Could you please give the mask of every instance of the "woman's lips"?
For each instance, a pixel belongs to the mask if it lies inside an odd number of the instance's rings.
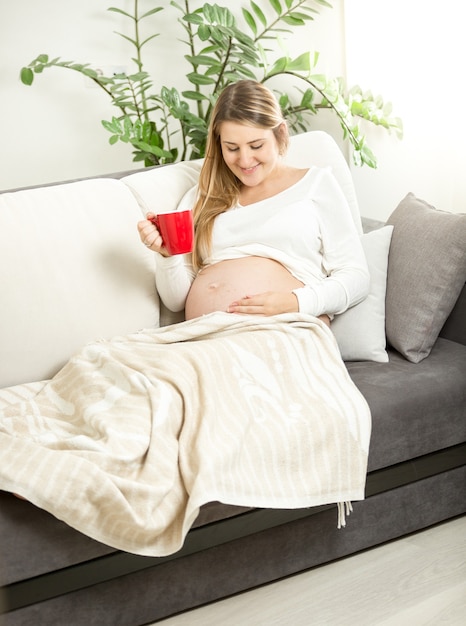
[[[256,164],[255,166],[248,168],[240,168],[243,174],[248,175],[250,175],[255,172],[259,165],[260,164]]]

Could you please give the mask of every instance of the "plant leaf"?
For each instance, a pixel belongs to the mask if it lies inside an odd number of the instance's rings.
[[[199,54],[194,56],[186,55],[185,58],[193,65],[199,66],[200,65],[219,65],[219,60],[215,57],[211,57],[213,56]]]
[[[298,20],[302,20],[303,22],[305,21],[314,20],[313,16],[306,13],[297,11],[293,11],[290,15],[292,17]],[[302,7],[305,8],[307,7]]]
[[[305,71],[309,72],[311,68],[310,57],[310,52],[305,52],[295,59],[288,62],[287,66],[287,70],[291,71],[302,72],[306,72]]]
[[[156,33],[149,36],[145,39],[140,42],[140,48],[141,48],[147,43],[161,34],[158,33]]]
[[[184,15],[182,19],[187,22],[195,24],[200,25],[204,23],[203,17],[200,15],[196,13],[191,13]]]
[[[302,26],[306,23],[302,19],[295,17],[291,15],[287,15],[282,17],[282,20],[287,24],[294,27],[297,26]]]
[[[192,91],[187,90],[182,92],[183,97],[187,99],[199,101],[209,99],[204,95],[198,92]]]
[[[289,60],[287,57],[282,57],[278,59],[277,59],[271,69],[269,70],[268,75],[269,76],[276,74],[279,74],[285,71],[287,67]]]
[[[133,15],[130,14],[119,8],[114,7],[110,7],[106,9],[109,11],[114,12],[115,12],[123,15],[131,19],[134,19]]]
[[[309,78],[309,79],[316,87],[316,88],[321,90],[325,89],[325,88],[327,84],[327,79],[325,75],[321,74],[312,74]]]
[[[32,85],[34,78],[34,72],[30,69],[32,68],[24,67],[21,70],[20,74],[20,78],[23,84],[28,85],[28,86]]]
[[[314,93],[312,89],[307,89],[304,93],[301,102],[301,106],[305,108],[309,108],[314,105],[313,104],[314,98]]]
[[[360,150],[362,161],[366,164],[375,169],[377,168],[377,160],[374,154],[366,144],[365,144],[361,146],[361,150]]]
[[[207,25],[203,24],[201,24],[198,29],[198,33],[197,33],[201,41],[207,41],[211,36],[211,27]]]
[[[282,12],[282,8],[279,0],[269,0],[270,3],[273,8],[279,16],[280,16]]]
[[[115,31],[115,34],[117,34],[128,41],[133,45],[137,47],[137,43],[136,40],[126,35]]]
[[[254,34],[255,35],[257,35],[257,25],[254,19],[254,18],[250,12],[243,8],[242,10],[243,16],[246,22]]]
[[[253,10],[256,15],[264,27],[268,26],[267,25],[267,20],[263,12],[259,6],[252,0],[250,2],[250,3]]]
[[[190,82],[196,85],[210,85],[215,84],[216,81],[209,77],[204,75],[193,72],[190,73],[186,75],[186,76]]]
[[[393,116],[391,105],[356,86],[348,90],[341,80],[316,71],[319,52],[306,52],[293,59],[287,53],[283,33],[289,36],[293,29],[313,21],[322,7],[333,7],[327,0],[249,0],[248,8],[242,8],[242,26],[237,26],[235,16],[229,8],[213,3],[198,3],[199,8],[191,12],[188,0],[169,0],[168,4],[181,14],[176,20],[184,32],[183,44],[187,46],[188,54],[184,57],[192,67],[185,77],[194,87],[180,93],[174,88],[155,86],[143,66],[141,51],[158,33],[140,36],[139,25],[143,19],[151,18],[163,10],[164,6],[155,6],[156,0],[151,0],[152,8],[139,15],[138,8],[143,2],[125,0],[125,5],[134,4],[130,12],[111,6],[108,10],[132,21],[130,32],[127,19],[122,33],[116,33],[137,49],[131,60],[138,71],[130,75],[99,76],[96,70],[88,64],[65,61],[42,54],[20,71],[20,80],[30,86],[38,74],[51,67],[59,67],[76,71],[91,78],[109,97],[119,113],[109,121],[102,121],[102,125],[110,134],[109,143],[125,142],[133,146],[133,159],[149,166],[204,156],[209,120],[219,93],[226,85],[245,77],[264,82],[272,77],[281,75],[294,80],[279,97],[279,103],[293,133],[306,131],[310,128],[309,117],[324,107],[339,119],[344,139],[351,143],[355,162],[376,167],[375,157],[367,146],[360,127],[370,122],[402,137],[402,121]],[[268,42],[278,38],[285,55],[271,63],[266,58],[272,51]],[[171,146],[172,139],[181,142],[181,150]],[[296,89],[299,93],[296,99],[291,89]],[[299,80],[306,86],[301,90]]]
[[[152,9],[145,13],[139,18],[140,20],[156,13],[163,10],[164,7],[156,7]]]

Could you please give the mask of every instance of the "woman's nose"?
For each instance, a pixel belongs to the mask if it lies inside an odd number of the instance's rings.
[[[239,153],[238,160],[239,166],[245,168],[249,167],[252,163],[253,162],[253,158],[250,152],[245,150],[246,151],[240,151]]]

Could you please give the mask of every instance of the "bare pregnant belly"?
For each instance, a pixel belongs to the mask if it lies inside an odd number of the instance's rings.
[[[220,262],[205,268],[197,275],[188,294],[185,307],[186,320],[216,311],[226,311],[228,306],[236,300],[248,295],[252,295],[269,291],[289,292],[304,285],[297,279],[282,265],[276,261],[265,258],[252,256],[239,259],[234,259]]]

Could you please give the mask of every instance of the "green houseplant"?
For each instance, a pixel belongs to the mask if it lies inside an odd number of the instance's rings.
[[[109,141],[113,144],[122,141],[132,146],[134,161],[143,161],[146,166],[203,157],[210,113],[217,96],[226,85],[241,78],[253,78],[264,83],[285,75],[294,85],[283,92],[275,90],[292,133],[308,130],[313,116],[321,109],[328,109],[338,117],[346,140],[353,146],[353,158],[356,163],[376,167],[376,158],[366,143],[361,124],[365,120],[401,135],[402,129],[401,121],[392,115],[391,105],[356,86],[347,89],[342,79],[329,77],[316,71],[319,53],[305,53],[294,59],[287,54],[271,60],[270,40],[289,35],[294,28],[303,27],[318,15],[319,9],[332,6],[325,0],[249,0],[248,8],[242,7],[243,24],[239,24],[231,11],[226,7],[207,3],[193,11],[188,0],[181,5],[172,0],[165,6],[153,6],[152,0],[134,0],[132,14],[114,6],[107,9],[122,15],[131,25],[133,34],[119,33],[134,49],[134,72],[103,76],[88,64],[66,61],[41,54],[20,72],[23,84],[32,85],[35,75],[51,67],[65,68],[85,75],[106,92],[117,112],[111,119],[102,121],[104,128],[111,133]],[[149,45],[159,33],[141,34],[155,19],[156,14],[166,9],[178,12],[177,22],[184,35],[187,48],[185,58],[190,70],[186,75],[187,84],[183,90],[166,86],[156,87],[144,67],[143,54],[149,54]],[[141,5],[145,3],[150,7],[141,13]]]

